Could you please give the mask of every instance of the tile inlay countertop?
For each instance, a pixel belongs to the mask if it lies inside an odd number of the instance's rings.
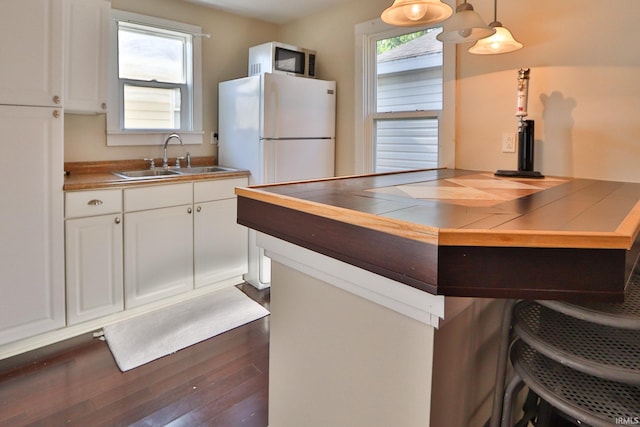
[[[445,169],[428,170],[346,177],[302,182],[265,185],[237,189],[239,223],[257,230],[433,294],[455,296],[543,299],[597,299],[618,300],[623,298],[625,286],[639,255],[638,234],[640,227],[640,184],[559,177],[539,179],[504,178],[485,172]]]

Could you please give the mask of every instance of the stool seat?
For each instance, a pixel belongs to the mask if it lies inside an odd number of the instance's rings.
[[[619,328],[640,330],[640,262],[626,286],[624,302],[617,303],[603,302],[594,302],[574,303],[555,301],[537,301],[541,304],[556,311],[591,322]]]
[[[525,384],[530,390],[518,426],[523,426],[535,420],[535,425],[552,426],[554,414],[559,414],[574,423],[585,424],[595,427],[640,424],[640,292],[640,262],[627,283],[624,302],[616,303],[605,302],[507,301],[504,308],[496,375],[496,382],[490,427],[512,427],[513,398]],[[508,354],[515,372],[509,382],[505,383]]]
[[[537,351],[556,361],[588,374],[602,378],[634,385],[640,385],[640,330],[621,329],[581,320],[550,309],[534,301],[521,301],[514,307],[513,324],[514,333]]]
[[[594,427],[613,426],[623,424],[627,421],[635,422],[640,416],[640,388],[635,386],[607,380],[588,375],[565,366],[539,353],[521,340],[516,340],[511,349],[510,355],[512,364],[516,372],[528,386],[544,400],[568,416]]]

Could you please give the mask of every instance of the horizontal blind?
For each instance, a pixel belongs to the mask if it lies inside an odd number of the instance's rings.
[[[378,75],[377,97],[377,112],[390,112],[407,111],[430,110],[442,110],[443,89],[442,84],[442,67],[412,70],[398,73]]]
[[[375,168],[376,172],[386,172],[427,168],[434,168],[438,166],[438,118],[427,118],[425,119],[380,119],[375,122],[376,137],[375,154],[376,163]]]

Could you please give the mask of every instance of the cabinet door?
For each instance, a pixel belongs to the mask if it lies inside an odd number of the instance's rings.
[[[130,308],[188,291],[193,289],[193,228],[192,205],[174,207],[126,213],[124,218],[125,308]]]
[[[196,204],[194,220],[195,286],[200,287],[212,284],[235,277],[239,277],[247,272],[248,250],[248,233],[246,227],[239,225],[236,221],[237,203],[236,198],[227,199]]]
[[[0,172],[0,198],[3,202],[0,215],[0,345],[65,326],[64,281],[64,234],[63,211],[63,117],[56,118],[52,108],[0,106],[0,145],[0,151],[8,161],[3,162]]]
[[[121,218],[120,214],[66,220],[66,248],[67,320],[70,325],[93,319],[123,310],[123,270],[122,263],[123,243]]]
[[[2,60],[0,71],[0,104],[52,106],[61,105],[63,74],[62,23],[62,0],[4,0],[2,4],[2,13],[0,13],[0,49]]]
[[[65,0],[64,9],[65,24],[64,28],[65,64],[65,111],[75,113],[98,113],[106,111],[107,91],[109,18],[110,18],[110,3],[103,0]]]

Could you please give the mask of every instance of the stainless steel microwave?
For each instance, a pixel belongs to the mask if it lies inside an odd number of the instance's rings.
[[[255,46],[249,48],[249,67],[248,72],[249,76],[265,73],[285,74],[311,78],[316,78],[315,61],[316,55],[315,51],[277,42],[270,42]]]

